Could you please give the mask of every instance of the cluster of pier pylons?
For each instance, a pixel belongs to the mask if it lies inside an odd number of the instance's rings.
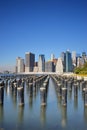
[[[9,87],[10,91],[14,94],[13,95],[17,96],[18,94],[18,105],[22,107],[23,105],[24,107],[24,92],[25,82],[26,84],[29,89],[29,96],[32,97],[34,90],[35,92],[37,88],[39,85],[40,90],[41,104],[42,105],[46,105],[46,99],[48,87],[49,80],[49,76],[47,75],[42,75],[38,76],[34,75],[26,75],[28,76],[24,75],[25,76],[20,75],[22,76],[13,76],[9,77],[11,76],[6,77],[2,76],[0,80],[0,105],[3,105],[4,103],[4,88]]]
[[[83,78],[77,79],[77,77],[73,77],[61,76],[57,75],[59,76],[55,75],[51,75],[51,76],[56,84],[56,90],[59,98],[60,96],[61,100],[63,106],[67,106],[67,93],[69,90],[71,93],[73,88],[74,92],[74,97],[77,97],[78,99],[78,89],[80,88],[82,90],[82,94],[84,99],[84,106],[87,107],[87,80],[86,82]]]
[[[3,75],[0,79],[0,105],[3,105],[4,103],[4,88],[9,87],[10,90],[12,91],[13,95],[17,96],[18,94],[18,102],[19,106],[24,106],[24,92],[25,82],[26,84],[29,89],[29,96],[32,97],[34,91],[36,91],[38,86],[39,86],[41,101],[41,105],[45,106],[47,102],[46,103],[48,88],[49,78],[51,77],[54,81],[56,83],[55,87],[56,85],[56,91],[58,95],[62,100],[61,99],[62,103],[63,106],[67,106],[67,91],[73,92],[72,91],[73,88],[74,90],[74,97],[77,97],[78,99],[78,89],[81,88],[83,97],[84,97],[84,106],[87,106],[87,81],[86,81],[83,79],[78,79],[75,77],[70,77],[59,75],[55,75],[51,74],[53,75],[23,75],[13,76],[9,76],[5,77]]]

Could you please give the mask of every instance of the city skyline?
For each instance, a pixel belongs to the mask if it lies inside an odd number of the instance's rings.
[[[45,54],[39,54],[39,57],[37,62],[35,59],[35,54],[31,52],[25,52],[25,59],[23,59],[19,57],[16,58],[16,73],[20,73],[23,72],[27,73],[32,72],[54,72],[59,73],[70,72],[74,72],[74,69],[77,67],[81,67],[82,69],[83,65],[87,62],[87,56],[86,52],[82,52],[81,54],[78,54],[74,51],[70,52],[70,50],[66,50],[68,51],[62,52],[61,53],[60,57],[56,58],[54,54],[51,54],[50,56],[50,60],[45,60]]]
[[[57,60],[61,58],[62,61],[64,66],[63,65],[64,69],[63,67],[64,70],[62,71],[65,71],[65,67],[64,67],[66,63],[67,65],[68,61],[68,60],[64,59],[67,57],[65,56],[64,56],[67,52],[70,53],[72,60],[73,65],[75,66],[77,65],[75,65],[77,61],[76,58],[78,58],[79,62],[78,60],[78,65],[77,66],[78,68],[81,61],[82,66],[84,64],[84,60],[86,60],[87,63],[87,52],[82,52],[78,54],[76,51],[72,51],[72,53],[69,49],[65,51],[62,51],[58,57],[57,56],[56,58],[54,53],[51,53],[49,58],[47,61],[46,56],[45,54],[39,54],[38,56],[38,60],[36,60],[36,54],[35,54],[32,52],[25,52],[25,58],[21,57],[22,56],[18,56],[13,60],[15,60],[15,64],[13,65],[10,64],[0,65],[0,72],[7,71],[11,72],[15,72],[17,68],[15,68],[18,63],[21,64],[19,63],[24,62],[25,67],[24,71],[25,69],[25,72],[27,72],[26,67],[26,54],[29,55],[32,55],[33,53],[34,57],[33,57],[30,56],[33,61],[33,58],[34,58],[33,64],[32,64],[30,59],[29,56],[27,57],[27,61],[30,62],[27,64],[31,64],[31,66],[32,68],[33,66],[32,65],[34,64],[35,64],[34,67],[37,66],[38,63],[39,65],[39,60],[40,56],[44,56],[45,60],[45,63],[50,63],[51,61],[55,63],[53,64],[57,64]],[[20,71],[20,66],[19,69]],[[55,70],[56,72],[56,67]],[[68,63],[70,64],[71,64],[71,63]],[[72,65],[68,65],[70,66]],[[70,62],[72,61],[69,61]],[[36,69],[37,71],[37,68]]]
[[[65,0],[36,0],[28,0],[20,0],[7,0],[1,0],[0,3],[0,26],[1,24],[0,31],[0,41],[1,45],[0,58],[0,66],[4,66],[9,64],[9,66],[14,66],[15,64],[15,58],[19,56],[23,57],[24,59],[24,54],[26,51],[33,52],[36,56],[36,60],[38,60],[39,53],[40,54],[45,54],[46,60],[49,60],[51,53],[54,53],[56,58],[60,57],[60,53],[63,51],[66,51],[69,47],[70,51],[75,51],[78,53],[80,53],[84,51],[87,52],[87,16],[86,18],[87,12],[87,4],[86,0]]]

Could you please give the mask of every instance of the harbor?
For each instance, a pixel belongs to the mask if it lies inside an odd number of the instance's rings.
[[[14,130],[22,130],[27,129],[25,130],[32,129],[32,130],[41,129],[47,130],[49,129],[54,130],[58,129],[63,130],[82,130],[82,129],[86,130],[87,126],[87,82],[83,79],[70,76],[69,77],[65,76],[56,75],[50,74],[52,75],[47,75],[43,74],[45,75],[26,75],[6,76],[2,76],[0,82],[0,129],[7,130],[11,129]]]

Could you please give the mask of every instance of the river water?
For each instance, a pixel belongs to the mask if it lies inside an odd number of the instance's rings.
[[[33,92],[33,97],[29,97],[29,91],[25,82],[24,93],[24,103],[25,103],[24,107],[19,107],[18,104],[18,98],[17,98],[14,96],[13,95],[9,88],[9,86],[4,88],[4,105],[2,106],[0,106],[0,130],[87,130],[87,108],[85,107],[84,106],[84,101],[81,88],[79,86],[78,93],[78,97],[75,98],[74,95],[74,91],[72,88],[72,92],[67,91],[67,105],[66,107],[62,106],[61,102],[61,98],[59,98],[55,88],[56,88],[56,85],[52,79],[51,77],[49,80],[47,96],[47,103],[46,107],[42,107],[41,104],[40,95],[40,91],[39,86],[36,92]]]

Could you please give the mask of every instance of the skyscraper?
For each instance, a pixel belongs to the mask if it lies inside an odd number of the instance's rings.
[[[17,73],[24,72],[24,59],[20,58],[22,57],[17,57],[16,60],[16,71]]]
[[[34,54],[30,52],[26,52],[25,55],[25,72],[32,72],[34,68],[35,58],[35,54]]]
[[[61,58],[58,58],[56,66],[56,72],[59,73],[63,73],[63,63]]]
[[[66,70],[66,54],[67,53],[63,52],[61,53],[61,57],[63,65],[63,72],[67,71]]]
[[[83,66],[85,62],[83,58],[80,56],[77,58],[77,67],[82,67]]]
[[[54,54],[51,54],[51,60],[52,62],[55,57]]]
[[[76,52],[74,50],[72,53],[72,63],[76,65]]]
[[[85,63],[87,61],[86,52],[82,52],[82,57]]]
[[[46,62],[45,63],[45,72],[54,72],[55,71],[54,64],[52,61],[48,61]]]
[[[72,60],[70,51],[66,51],[66,72],[72,72]]]
[[[45,70],[45,57],[42,53],[40,56],[39,54],[38,66],[39,72],[44,72]]]

